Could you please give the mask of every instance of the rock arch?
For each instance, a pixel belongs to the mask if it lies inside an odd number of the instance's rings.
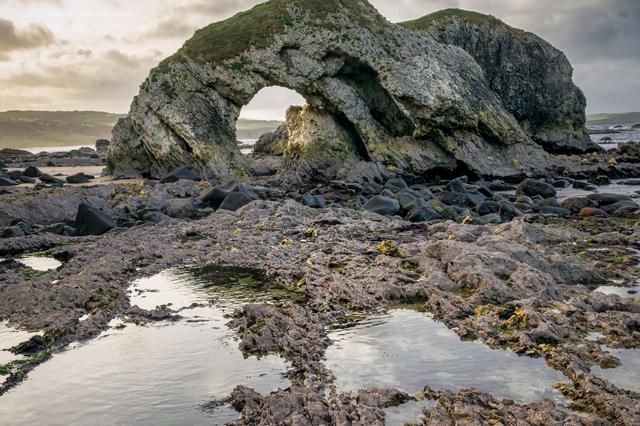
[[[291,119],[291,126],[325,121],[349,142],[338,146],[315,143],[310,139],[322,140],[322,128],[316,126],[313,132],[300,131],[297,145],[304,147],[299,154],[290,156],[289,167],[296,172],[298,181],[330,178],[326,173],[316,174],[333,156],[332,173],[355,170],[366,179],[386,173],[423,176],[435,170],[452,169],[462,164],[481,176],[514,176],[543,171],[546,166],[545,154],[525,133],[515,118],[504,107],[500,99],[488,86],[478,65],[465,51],[438,43],[430,36],[410,31],[388,22],[365,0],[271,0],[229,19],[201,29],[176,53],[153,70],[133,102],[129,115],[116,125],[107,167],[113,175],[137,175],[157,177],[180,165],[192,164],[211,180],[248,173],[246,164],[235,145],[235,124],[241,110],[261,88],[277,85],[296,91],[305,98],[309,106]]]

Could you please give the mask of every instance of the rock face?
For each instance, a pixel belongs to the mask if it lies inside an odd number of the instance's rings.
[[[513,114],[529,136],[550,152],[567,153],[579,153],[598,150],[585,130],[585,114],[586,100],[582,92],[572,81],[573,69],[565,55],[550,44],[534,34],[514,28],[491,16],[457,9],[447,9],[401,25],[411,30],[430,34],[439,42],[460,47],[470,54],[483,70],[489,86],[500,96],[506,109]]]
[[[491,88],[474,59],[461,49],[438,42],[429,34],[389,23],[365,0],[271,0],[226,20],[201,29],[176,53],[153,70],[133,102],[129,115],[117,123],[108,156],[108,172],[118,176],[159,177],[182,165],[191,164],[206,178],[219,181],[230,175],[243,176],[249,169],[237,146],[235,128],[240,111],[260,89],[269,86],[282,86],[296,91],[305,97],[309,106],[292,114],[290,123],[298,123],[301,128],[288,126],[290,140],[284,150],[289,152],[287,168],[298,172],[295,178],[327,180],[333,172],[350,169],[352,177],[359,173],[369,176],[371,167],[363,167],[363,162],[402,176],[424,176],[462,167],[466,172],[482,176],[504,177],[543,173],[547,165],[545,153],[527,134],[509,111],[516,111]],[[554,122],[570,120],[561,104]],[[567,101],[580,116],[580,102]],[[535,136],[543,134],[542,125],[537,122]],[[339,141],[327,143],[331,135],[339,135]],[[322,160],[308,161],[312,153]]]

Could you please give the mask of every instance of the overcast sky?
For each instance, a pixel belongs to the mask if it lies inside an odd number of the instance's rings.
[[[0,0],[0,110],[17,109],[62,110],[83,109],[126,112],[133,97],[151,68],[166,56],[178,49],[194,30],[214,21],[220,20],[260,2],[254,0]],[[443,8],[456,7],[492,14],[517,27],[537,33],[565,52],[576,69],[574,78],[588,98],[588,113],[640,111],[640,0],[370,0],[390,21],[398,21],[412,19]],[[299,98],[282,91],[270,91],[267,96],[262,95],[243,110],[243,117],[280,118],[286,105],[299,102]]]

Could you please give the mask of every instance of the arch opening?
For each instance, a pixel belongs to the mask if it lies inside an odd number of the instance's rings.
[[[256,143],[263,137],[278,136],[274,134],[282,130],[280,126],[284,123],[286,112],[289,107],[297,105],[301,106],[306,104],[306,100],[296,91],[279,86],[269,86],[260,90],[252,99],[249,103],[242,108],[236,124],[236,138],[242,153],[247,154],[253,153]]]

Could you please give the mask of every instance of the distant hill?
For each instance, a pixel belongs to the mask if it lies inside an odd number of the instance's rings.
[[[0,148],[52,147],[82,145],[93,145],[96,139],[104,138],[111,139],[111,131],[118,119],[125,115],[93,111],[7,111],[0,113]],[[277,121],[252,120],[238,120],[238,139],[256,139],[262,134],[275,129],[281,123]]]
[[[640,112],[630,112],[628,113],[607,113],[588,115],[587,118],[587,124],[594,125],[604,125],[627,124],[635,124],[640,123]]]

